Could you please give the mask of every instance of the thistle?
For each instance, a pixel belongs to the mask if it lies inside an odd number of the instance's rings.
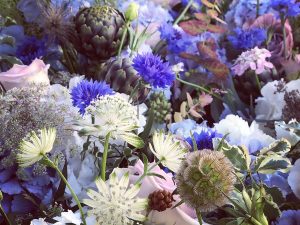
[[[176,180],[179,194],[185,203],[200,212],[209,212],[227,203],[227,196],[229,196],[234,187],[235,182],[234,169],[231,163],[222,152],[213,151],[206,149],[205,150],[197,151],[191,153],[187,156],[186,160],[182,161],[180,168],[177,173]]]

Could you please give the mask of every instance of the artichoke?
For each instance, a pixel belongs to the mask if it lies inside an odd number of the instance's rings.
[[[130,60],[126,58],[117,58],[110,61],[103,63],[96,74],[96,75],[92,76],[93,79],[101,81],[104,81],[110,85],[115,91],[129,95],[130,95],[135,88],[139,83],[138,91],[134,94],[133,99],[134,103],[139,103],[144,102],[150,90],[146,85],[142,83],[142,80],[140,76],[138,76],[136,70],[132,66],[132,64]]]
[[[163,92],[159,92],[155,93],[152,93],[149,100],[150,100],[150,108],[153,109],[154,115],[154,121],[158,123],[163,123],[165,120],[167,115],[171,113],[172,109],[171,107],[171,103],[167,100]]]
[[[117,10],[109,6],[94,6],[92,7],[83,9],[78,12],[74,19],[75,31],[75,35],[74,46],[77,51],[91,59],[91,60],[104,61],[117,54],[119,47],[120,47],[121,39],[126,27],[124,16]],[[128,41],[128,35],[126,34],[123,48]]]

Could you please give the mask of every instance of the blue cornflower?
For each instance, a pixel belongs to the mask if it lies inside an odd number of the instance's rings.
[[[163,62],[163,61],[160,56],[156,55],[154,55],[151,53],[146,53],[144,54],[140,54],[136,56],[133,60],[133,66],[134,68],[140,75],[144,80],[144,81],[148,83],[155,88],[164,88],[167,86],[171,85],[175,79],[175,75],[172,70],[171,67],[168,62]]]
[[[241,49],[246,50],[251,49],[257,46],[259,46],[265,41],[267,37],[267,33],[266,30],[259,28],[255,28],[247,30],[244,30],[240,28],[236,28],[235,30],[234,28],[234,35],[232,35],[228,36],[228,39],[231,43],[236,49]]]
[[[197,149],[199,150],[206,149],[213,149],[213,144],[212,142],[213,138],[222,138],[222,134],[216,133],[218,132],[214,129],[208,127],[204,127],[199,131],[194,131],[193,136],[195,141],[197,145]],[[191,146],[193,147],[193,141],[191,137],[189,137],[185,139],[190,145]]]
[[[16,51],[16,55],[24,64],[29,65],[34,59],[42,57],[46,55],[46,47],[45,42],[44,40],[40,40],[33,36],[28,36],[30,37],[26,37],[23,41],[18,47]]]
[[[71,91],[71,97],[73,101],[73,105],[79,108],[80,113],[83,115],[85,112],[86,107],[88,107],[91,103],[94,100],[101,96],[108,95],[110,95],[114,93],[112,89],[109,86],[109,85],[104,82],[100,82],[94,81],[83,80],[75,86]]]
[[[275,225],[300,225],[300,210],[285,210],[287,211],[283,211],[280,218],[273,224]]]
[[[299,1],[298,3],[294,0],[275,0],[271,1],[271,6],[272,8],[285,16],[294,17],[298,16],[300,13],[300,5]]]

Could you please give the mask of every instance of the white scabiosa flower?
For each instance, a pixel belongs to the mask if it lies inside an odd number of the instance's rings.
[[[161,132],[155,132],[153,136],[153,144],[154,145],[150,144],[150,149],[152,152],[165,167],[169,168],[172,172],[177,172],[178,169],[182,160],[185,156],[187,149],[181,145],[180,141],[175,139],[173,135],[169,133],[169,134],[165,135],[164,133],[160,131]]]
[[[20,153],[17,154],[17,160],[20,166],[23,167],[27,167],[34,164],[35,163],[42,159],[45,154],[50,152],[52,149],[55,141],[56,135],[56,129],[54,128],[50,128],[48,129],[44,128],[40,130],[39,131],[39,137],[35,131],[31,132],[28,138],[24,138],[21,142],[19,147]]]
[[[114,95],[108,95],[101,97],[95,101],[88,107],[86,109],[86,113],[90,115],[94,118],[94,124],[84,122],[80,122],[77,124],[83,128],[79,132],[84,135],[92,135],[97,136],[104,137],[110,132],[112,139],[119,139],[123,140],[127,142],[135,147],[143,147],[144,143],[134,132],[139,128],[139,122],[137,114],[137,111],[133,105],[132,105],[124,98],[119,93]]]
[[[95,181],[98,191],[99,192],[89,189],[87,195],[92,199],[84,199],[83,203],[93,208],[87,212],[96,217],[97,224],[116,225],[130,225],[134,224],[134,221],[145,221],[146,217],[142,213],[142,211],[146,210],[149,201],[145,198],[138,198],[136,197],[140,190],[140,185],[134,185],[128,188],[129,182],[129,174],[127,173],[119,179],[118,178],[114,171],[110,176],[109,180],[109,184],[107,184],[100,178]]]

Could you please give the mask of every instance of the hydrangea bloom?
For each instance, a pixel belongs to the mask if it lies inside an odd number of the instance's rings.
[[[300,3],[295,0],[272,0],[271,2],[271,6],[273,9],[286,16],[295,17],[299,15],[300,13]]]
[[[256,46],[260,46],[266,39],[267,38],[267,34],[265,30],[260,28],[255,28],[247,30],[244,30],[240,28],[236,28],[234,31],[234,35],[232,35],[228,36],[228,39],[231,43],[236,49],[243,49],[245,50],[250,49]]]
[[[151,53],[144,53],[146,54],[137,55],[133,60],[133,66],[134,68],[140,75],[145,81],[155,88],[160,87],[160,88],[164,88],[171,85],[175,79],[175,76],[173,72],[171,67],[168,62],[163,62],[160,56],[156,55],[154,55]]]
[[[267,61],[266,62],[266,58],[271,57],[271,53],[266,49],[260,49],[256,46],[255,48],[248,51],[244,52],[239,56],[234,65],[232,69],[234,73],[235,74],[239,76],[243,75],[248,69],[255,71],[256,74],[260,74],[274,67],[272,63]]]
[[[194,139],[197,145],[197,149],[199,150],[206,149],[213,149],[213,145],[212,140],[214,138],[220,138],[223,136],[215,131],[217,130],[207,127],[203,127],[202,130],[198,131],[195,131],[193,134]],[[191,137],[189,137],[185,140],[191,145],[189,146],[193,146],[193,141]]]
[[[91,102],[101,96],[113,94],[113,90],[104,82],[102,82],[82,80],[82,81],[75,86],[71,91],[72,101],[73,99],[73,105],[79,108],[80,113],[83,114],[85,113],[85,109],[91,104]]]
[[[285,210],[287,211],[283,211],[280,218],[275,222],[275,225],[300,225],[300,210]]]

